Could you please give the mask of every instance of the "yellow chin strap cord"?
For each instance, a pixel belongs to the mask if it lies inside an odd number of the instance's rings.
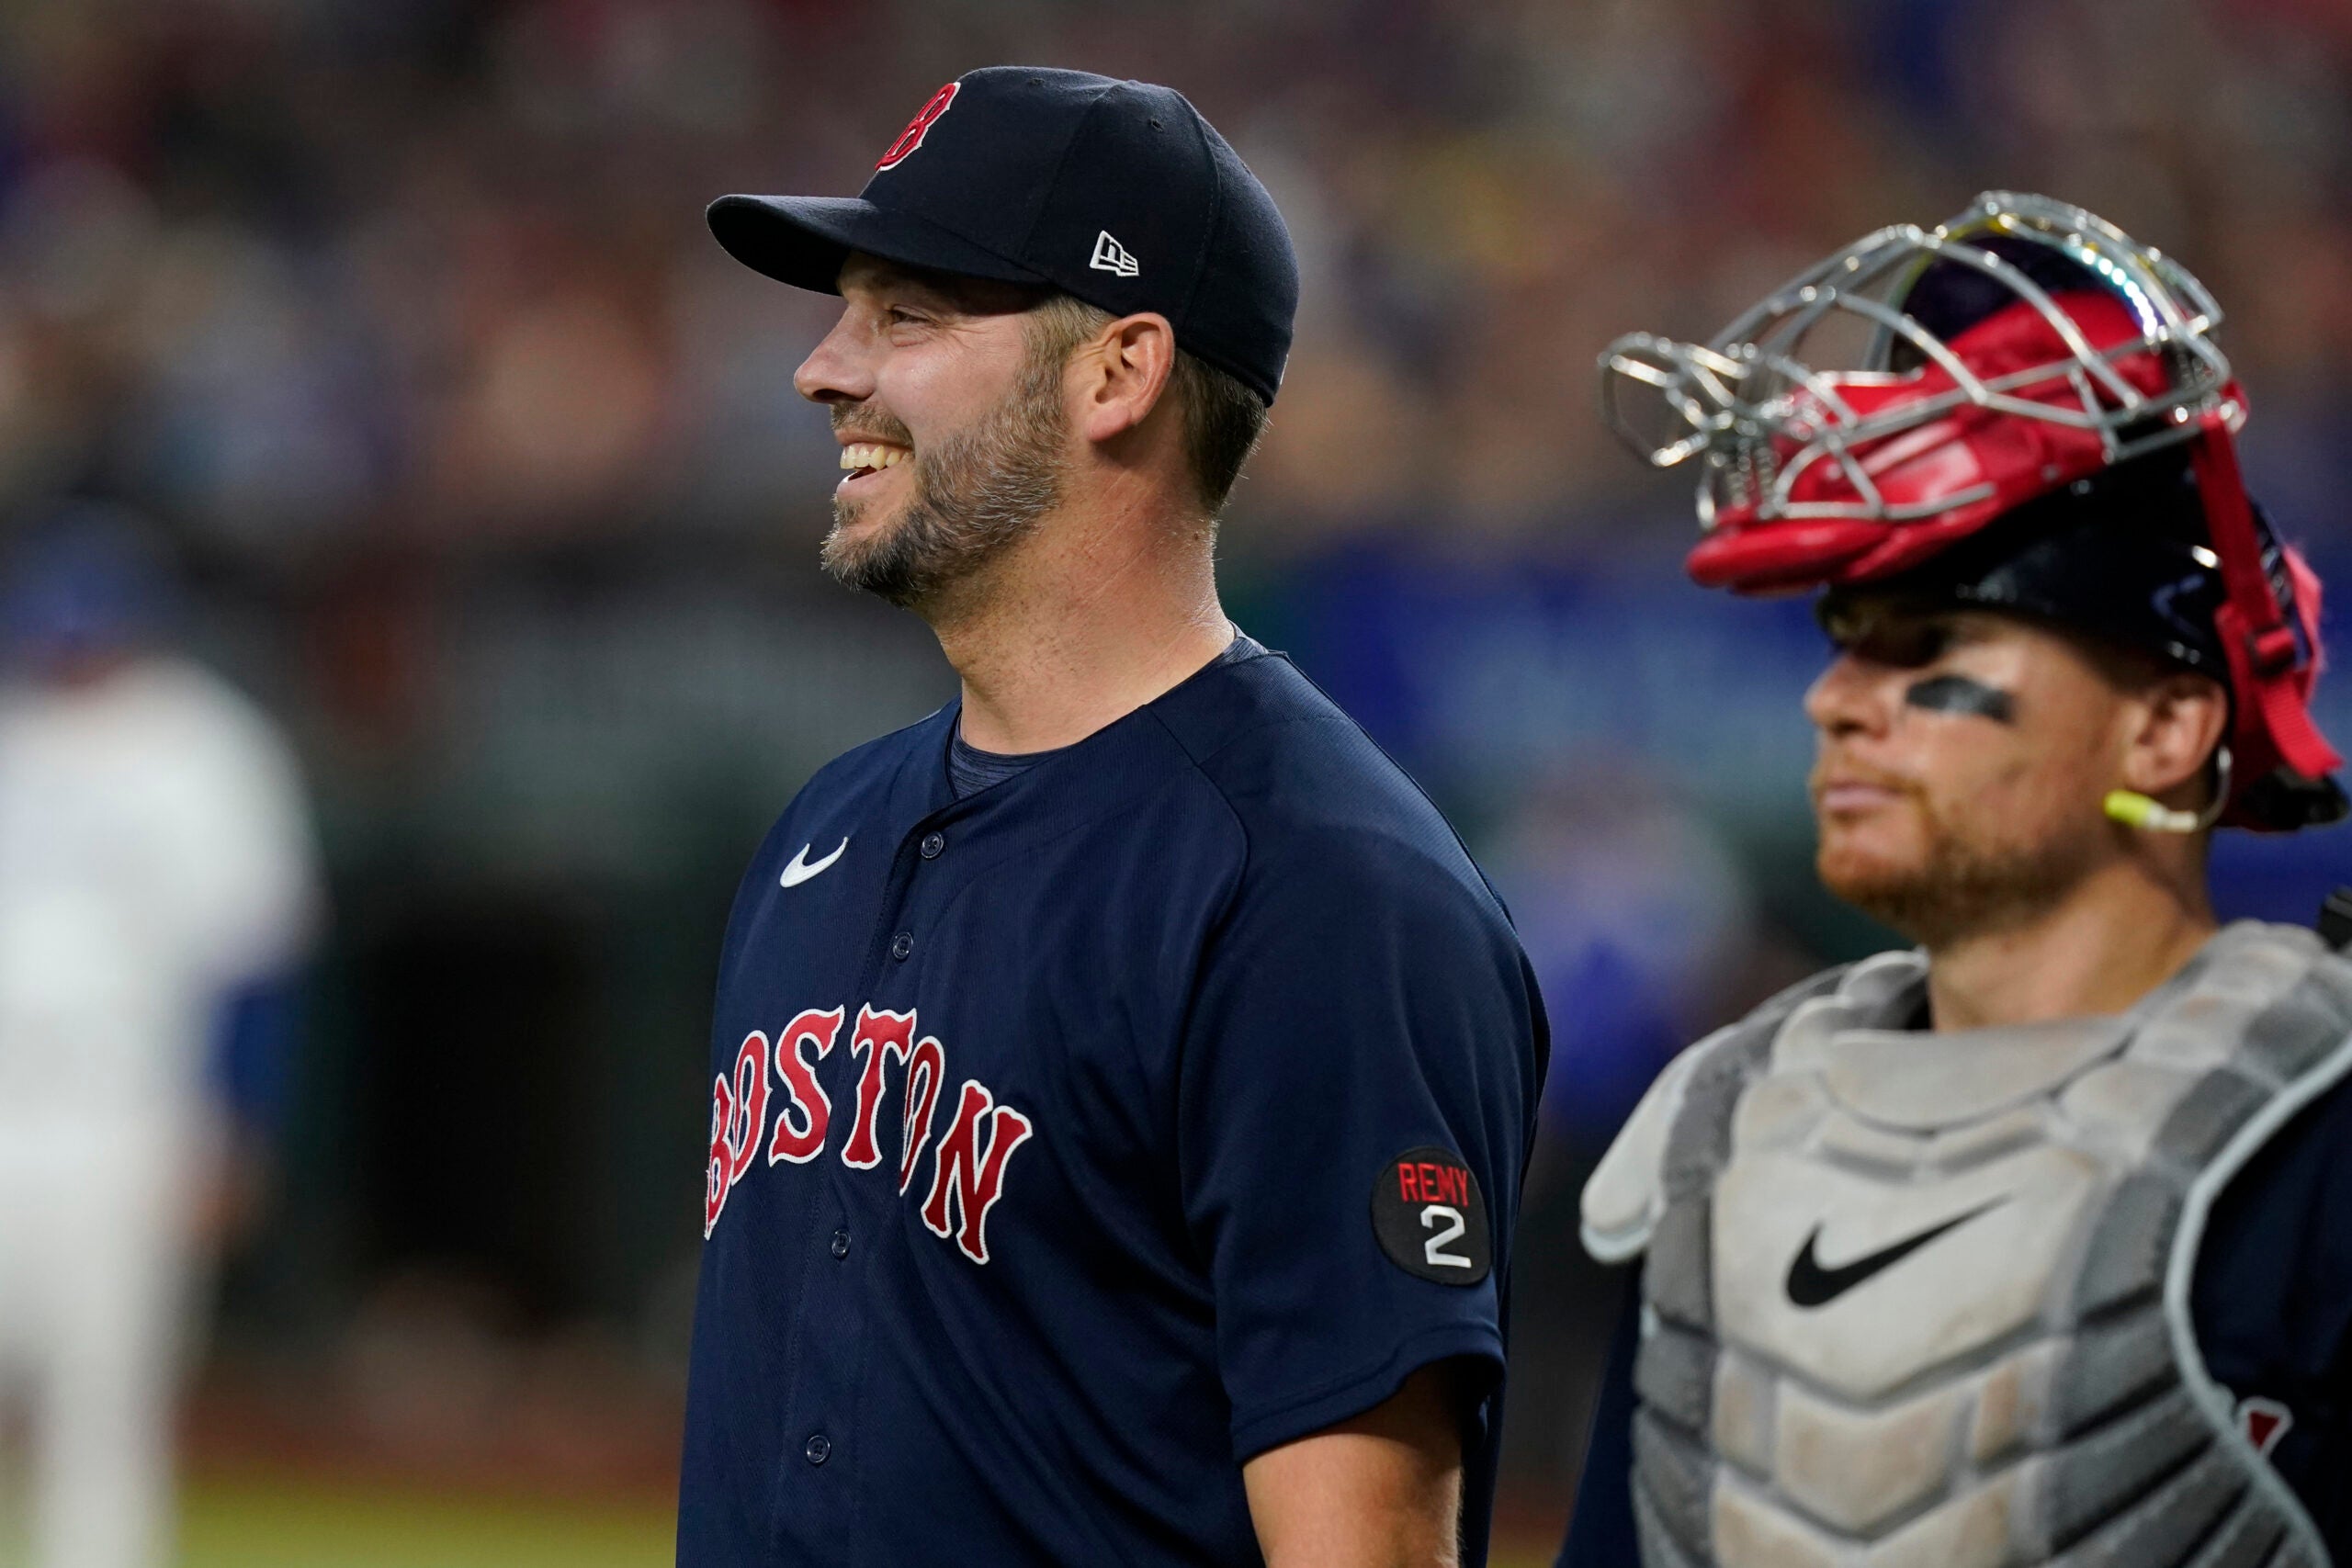
[[[2233,759],[2226,745],[2216,750],[2218,777],[2212,801],[2203,812],[2194,813],[2167,807],[2150,796],[2124,789],[2110,790],[2105,796],[2102,805],[2106,817],[2123,825],[2150,831],[2183,834],[2195,833],[2213,826],[2226,807],[2230,795]]]

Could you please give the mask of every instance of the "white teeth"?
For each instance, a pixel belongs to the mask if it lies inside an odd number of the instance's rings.
[[[849,445],[842,449],[839,465],[843,470],[877,469],[897,466],[911,456],[906,448],[894,446],[861,443]]]

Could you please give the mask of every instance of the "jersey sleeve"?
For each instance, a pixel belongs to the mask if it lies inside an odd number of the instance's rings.
[[[1181,1175],[1186,1222],[1210,1277],[1220,1373],[1232,1405],[1232,1439],[1240,1461],[1379,1404],[1420,1366],[1470,1357],[1491,1390],[1502,1366],[1501,1292],[1544,1049],[1540,1005],[1507,920],[1456,849],[1450,866],[1419,847],[1360,833],[1290,843],[1255,860],[1201,961],[1178,1091]]]

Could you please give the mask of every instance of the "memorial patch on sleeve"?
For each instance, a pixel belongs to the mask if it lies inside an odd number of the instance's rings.
[[[1381,1171],[1372,1193],[1372,1220],[1376,1237],[1387,1257],[1408,1273],[1436,1283],[1468,1286],[1485,1280],[1492,1267],[1492,1246],[1487,1213],[1475,1175],[1459,1156],[1439,1146],[1423,1146],[1408,1151]]]

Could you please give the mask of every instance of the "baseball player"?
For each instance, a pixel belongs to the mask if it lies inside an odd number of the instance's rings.
[[[154,1568],[170,1559],[171,1445],[180,1329],[204,1264],[205,1224],[238,1174],[234,1119],[208,1065],[232,998],[258,996],[301,955],[319,908],[314,857],[301,784],[288,746],[266,716],[208,671],[152,646],[164,583],[128,520],[82,506],[41,525],[14,549],[0,588],[6,670],[0,682],[0,1408],[28,1412],[34,1468],[33,1562],[40,1568]]]
[[[941,88],[893,141],[858,198],[727,196],[708,212],[717,239],[749,266],[842,302],[796,384],[829,412],[842,453],[826,569],[926,618],[962,682],[958,701],[821,769],[786,809],[743,881],[726,939],[716,1012],[704,1265],[693,1344],[679,1536],[685,1568],[795,1564],[1428,1564],[1483,1562],[1502,1382],[1509,1242],[1546,1043],[1538,999],[1503,910],[1437,811],[1358,728],[1283,658],[1238,635],[1220,609],[1210,561],[1216,518],[1281,384],[1297,288],[1291,242],[1268,193],[1185,98],[1166,88],[1055,69],[979,69]]]
[[[1651,1089],[1584,1190],[1585,1246],[1602,1259],[1642,1262],[1563,1565],[2302,1566],[2352,1560],[2352,965],[2310,930],[2214,919],[2204,865],[2216,826],[2290,832],[2342,818],[2336,758],[2305,707],[2319,660],[2319,584],[2246,497],[2232,446],[2247,404],[2213,338],[2221,311],[2185,269],[2087,212],[2038,197],[1991,194],[1939,229],[1888,228],[1825,260],[1703,346],[1634,335],[1604,355],[1605,402],[1656,462],[1697,461],[1706,536],[1688,562],[1700,583],[1747,592],[1813,589],[1835,656],[1804,704],[1819,739],[1812,789],[1826,886],[1919,943],[1813,977],[1682,1054]]]

